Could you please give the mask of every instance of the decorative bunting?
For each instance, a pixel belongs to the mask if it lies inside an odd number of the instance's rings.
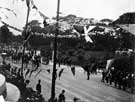
[[[32,9],[38,10],[37,11],[42,18],[45,19],[50,19],[48,17],[44,15],[41,11],[39,11],[36,5],[35,5],[33,0],[31,0]]]
[[[43,12],[38,11],[40,15],[43,19],[47,19],[49,18],[42,13]]]
[[[64,68],[62,68],[59,72],[59,81],[60,79],[60,78],[64,70]]]
[[[8,18],[8,17],[2,10],[1,12],[6,18],[7,20]]]
[[[8,24],[3,21],[1,21],[3,24],[17,31],[22,32],[24,30],[21,30],[15,27]]]
[[[14,11],[14,10],[8,8],[2,7],[0,7],[0,9],[4,9],[10,12],[12,12],[17,18],[17,15]]]
[[[39,9],[35,6],[37,5],[35,5],[31,8],[34,9],[38,10]]]
[[[50,74],[50,69],[45,70]]]
[[[75,66],[73,66],[71,67],[71,71],[73,75],[74,77],[75,75]]]

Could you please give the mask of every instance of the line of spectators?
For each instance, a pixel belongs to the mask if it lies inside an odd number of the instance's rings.
[[[40,79],[37,85],[36,91],[34,91],[32,87],[28,87],[28,86],[30,82],[29,80],[25,80],[22,73],[21,74],[21,69],[16,67],[12,67],[10,64],[6,64],[6,63],[0,66],[0,73],[4,75],[6,77],[6,81],[11,83],[15,85],[19,88],[21,95],[21,96],[18,102],[45,102],[45,100],[42,95],[41,92],[41,90]]]
[[[110,85],[114,85],[114,87],[125,90],[126,91],[128,91],[129,88],[131,91],[131,93],[134,93],[135,88],[134,84],[135,86],[135,73],[131,73],[124,71],[119,70],[113,67],[111,69],[107,71],[105,70],[103,70],[102,75],[102,80],[101,81]]]

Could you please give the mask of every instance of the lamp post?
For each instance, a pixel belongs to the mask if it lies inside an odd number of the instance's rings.
[[[57,17],[56,26],[56,31],[54,39],[54,50],[53,63],[53,67],[52,80],[51,93],[51,100],[53,101],[55,98],[55,88],[56,74],[57,74],[56,71],[56,62],[57,58],[56,60],[57,52],[57,36],[59,33],[59,12],[60,4],[60,0],[58,0],[57,5],[57,15],[56,19]]]

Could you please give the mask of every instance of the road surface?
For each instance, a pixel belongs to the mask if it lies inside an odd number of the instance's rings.
[[[60,81],[58,77],[56,80],[56,98],[63,89],[67,92],[65,94],[67,102],[72,102],[73,98],[75,97],[80,98],[81,102],[135,102],[135,95],[132,94],[110,86],[106,85],[100,81],[101,79],[101,74],[99,73],[96,75],[92,75],[90,76],[90,80],[86,80],[87,78],[86,74],[80,67],[76,67],[76,74],[74,77],[69,67],[62,65],[59,68],[57,65],[58,73],[61,68],[64,68],[64,71],[62,75]],[[29,86],[35,89],[37,83],[39,78],[41,81],[42,89],[42,93],[46,101],[47,100],[50,98],[51,94],[51,87],[52,67],[52,63],[48,64],[50,65],[43,65],[39,67],[42,69],[41,73],[39,73],[35,78],[36,73],[33,73],[31,77],[32,78],[26,77],[26,78],[30,80],[30,82]],[[50,69],[51,71],[51,73],[49,74],[46,69]],[[11,65],[17,65],[15,64],[11,63],[13,64]],[[20,66],[18,63],[17,66]]]

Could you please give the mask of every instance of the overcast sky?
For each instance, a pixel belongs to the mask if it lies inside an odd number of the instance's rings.
[[[113,19],[114,20],[118,18],[121,15],[126,12],[135,12],[135,0],[60,0],[60,12],[64,13],[62,14],[64,15],[73,14],[80,17],[90,18],[94,18],[98,20],[105,18]],[[17,17],[16,17],[12,14],[8,12],[4,11],[8,17],[8,20],[0,11],[0,17],[2,17],[2,19],[10,24],[19,28],[22,29],[22,28],[25,24],[26,16],[26,6],[24,1],[24,3],[20,2],[12,2],[16,0],[0,0],[0,6],[5,7],[7,7],[14,10],[17,14]],[[37,6],[40,11],[50,18],[56,16],[57,0],[34,0],[35,5]],[[32,10],[30,14],[30,19],[28,20],[36,19],[41,21],[43,20],[38,14],[35,10]]]

